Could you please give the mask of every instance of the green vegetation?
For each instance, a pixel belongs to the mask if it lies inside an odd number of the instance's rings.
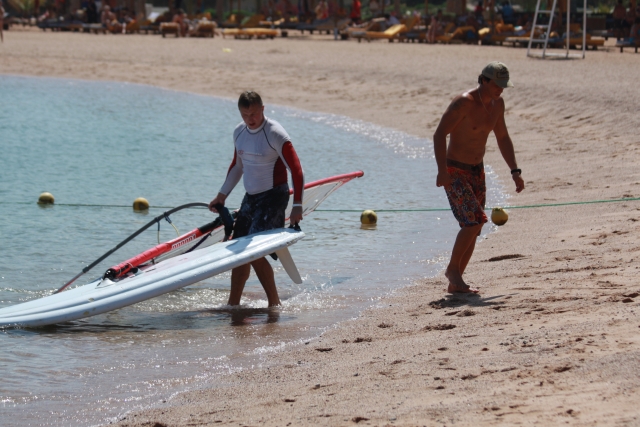
[[[12,9],[19,13],[21,15],[25,17],[31,15],[34,7],[34,0],[7,0]]]

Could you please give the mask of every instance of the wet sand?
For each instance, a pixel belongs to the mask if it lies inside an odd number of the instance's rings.
[[[265,425],[518,425],[639,425],[640,415],[637,404],[640,381],[639,320],[640,201],[511,209],[509,222],[479,244],[464,277],[483,292],[479,295],[447,296],[444,276],[423,280],[384,299],[380,306],[306,344],[272,355],[265,367],[225,376],[210,389],[178,395],[160,408],[129,414],[119,426]],[[527,189],[516,196],[509,172],[491,136],[485,161],[499,173],[514,205],[550,204],[640,197],[640,114],[640,91],[637,85],[638,56],[630,51],[589,51],[585,60],[539,60],[526,58],[524,49],[486,46],[362,43],[315,36],[259,41],[224,39],[163,39],[159,36],[50,33],[11,29],[0,46],[0,73],[134,82],[191,92],[235,98],[242,90],[256,89],[266,102],[344,115],[430,138],[451,97],[474,86],[482,66],[495,59],[508,63],[516,88],[505,91],[506,118]]]

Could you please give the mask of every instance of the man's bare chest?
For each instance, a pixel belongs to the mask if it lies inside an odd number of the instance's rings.
[[[495,127],[497,119],[497,114],[488,113],[484,112],[465,117],[459,125],[459,129],[465,133],[480,136],[487,136]]]

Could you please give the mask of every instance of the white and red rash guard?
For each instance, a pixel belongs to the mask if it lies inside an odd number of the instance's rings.
[[[297,155],[286,131],[278,122],[265,117],[261,126],[257,129],[249,129],[244,122],[240,123],[234,131],[234,139],[235,149],[233,159],[228,171],[226,179],[219,192],[228,196],[242,176],[246,192],[251,195],[261,193],[282,184],[287,183],[287,168],[292,176],[295,203],[302,203],[302,197],[304,186],[304,174]]]

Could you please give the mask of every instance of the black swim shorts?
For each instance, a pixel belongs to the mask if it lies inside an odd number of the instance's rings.
[[[234,228],[233,238],[241,237],[260,232],[284,227],[285,223],[285,212],[289,199],[289,188],[287,182],[264,192],[253,195],[245,194],[236,218],[236,222]]]

